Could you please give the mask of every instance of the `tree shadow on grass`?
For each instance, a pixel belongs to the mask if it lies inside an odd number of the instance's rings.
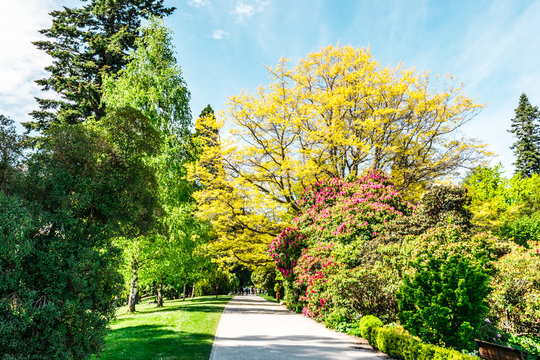
[[[231,297],[222,297],[224,298],[212,299],[207,298],[191,299],[179,303],[176,299],[172,305],[169,300],[165,302],[163,307],[157,307],[146,308],[140,309],[140,306],[136,312],[139,313],[149,314],[170,311],[176,311],[178,310],[190,312],[221,313],[226,305],[230,301]],[[118,319],[115,323],[122,321],[124,319]],[[121,314],[122,316],[127,314]]]
[[[192,333],[172,330],[160,325],[138,325],[134,326],[121,328],[111,331],[107,339],[105,350],[99,357],[100,360],[124,360],[135,359],[139,360],[152,359],[196,359],[207,360],[210,354],[214,337],[208,334]]]

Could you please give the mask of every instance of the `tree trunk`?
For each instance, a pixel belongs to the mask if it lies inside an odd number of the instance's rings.
[[[184,279],[183,286],[183,301],[185,301],[186,295],[186,282]]]
[[[157,286],[157,300],[156,298],[157,307],[163,307],[163,282],[164,280],[162,276],[160,279],[160,281]]]
[[[192,286],[191,298],[193,299],[194,298],[195,286],[195,282]]]
[[[135,312],[135,305],[137,302],[137,296],[138,274],[138,263],[134,258],[131,265],[132,267],[132,277],[131,281],[130,292],[128,300],[128,312]]]

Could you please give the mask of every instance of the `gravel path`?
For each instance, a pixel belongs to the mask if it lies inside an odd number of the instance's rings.
[[[337,359],[342,360],[357,359],[376,360],[389,359],[372,351],[363,349],[355,338],[328,329],[316,322],[303,316],[289,311],[279,305],[265,300],[256,296],[235,296],[226,307],[217,329],[210,360],[244,360],[315,359]]]

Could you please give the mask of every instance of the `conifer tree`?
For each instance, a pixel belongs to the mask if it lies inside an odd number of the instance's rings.
[[[127,54],[135,47],[135,41],[139,34],[138,30],[142,20],[150,15],[163,16],[171,14],[175,9],[163,7],[164,0],[90,0],[81,8],[64,8],[50,13],[53,19],[51,28],[39,31],[49,39],[33,42],[39,49],[43,50],[53,58],[53,63],[45,68],[50,76],[35,81],[45,91],[52,91],[60,95],[54,99],[36,98],[40,109],[31,113],[34,120],[24,124],[28,131],[33,130],[41,131],[47,129],[51,122],[64,122],[70,124],[78,123],[91,116],[98,119],[104,116],[104,107],[101,101],[102,74],[115,74],[127,64],[128,60]]]
[[[195,136],[198,139],[200,148],[208,148],[213,149],[217,152],[213,156],[208,159],[201,161],[201,165],[212,175],[216,175],[219,170],[217,169],[222,167],[222,160],[218,150],[219,146],[219,127],[216,126],[215,115],[213,108],[208,104],[201,112],[195,124],[196,131]]]
[[[524,177],[529,177],[534,173],[540,173],[540,129],[537,122],[540,118],[540,112],[537,106],[532,106],[529,101],[526,95],[522,93],[518,106],[515,110],[515,116],[512,120],[511,130],[508,130],[515,135],[516,140],[511,147],[516,157],[515,165],[516,173],[520,174]]]

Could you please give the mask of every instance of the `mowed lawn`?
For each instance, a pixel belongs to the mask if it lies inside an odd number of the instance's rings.
[[[225,306],[231,298],[230,296],[221,296],[217,299],[213,296],[184,300],[165,301],[163,308],[156,308],[156,304],[138,304],[136,314],[126,314],[126,307],[120,308],[116,319],[111,325],[111,331],[106,338],[106,344],[104,352],[100,354],[99,359],[111,360],[146,359],[197,359],[208,360],[211,350],[216,329]]]

